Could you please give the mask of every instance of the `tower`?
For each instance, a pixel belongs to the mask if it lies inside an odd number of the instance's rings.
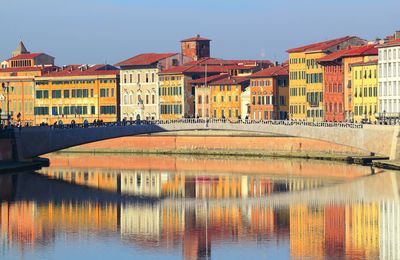
[[[209,57],[210,57],[210,39],[204,38],[197,34],[196,36],[191,38],[185,39],[181,41],[181,53],[186,56],[193,58],[194,60],[198,60],[202,58]]]
[[[23,54],[28,54],[31,52],[27,51],[27,50],[22,41],[20,41],[17,47],[12,53],[12,57],[13,57]]]

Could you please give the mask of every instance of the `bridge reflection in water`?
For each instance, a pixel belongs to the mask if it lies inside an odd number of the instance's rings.
[[[16,247],[22,255],[26,252],[40,250],[58,242],[61,234],[71,239],[78,239],[87,234],[97,237],[115,236],[127,246],[138,247],[150,254],[155,248],[163,252],[178,251],[180,256],[187,259],[199,259],[213,257],[233,244],[245,245],[253,242],[266,248],[276,247],[285,251],[288,257],[339,258],[400,259],[400,223],[399,178],[394,172],[375,173],[370,168],[332,163],[307,161],[244,159],[196,159],[185,157],[132,156],[90,156],[83,163],[74,156],[51,156],[52,166],[36,174],[5,175],[0,177],[1,192],[0,223],[1,245],[6,251]]]

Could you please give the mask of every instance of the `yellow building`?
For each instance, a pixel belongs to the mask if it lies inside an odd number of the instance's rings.
[[[0,124],[5,124],[9,123],[14,124],[19,122],[23,125],[34,125],[34,96],[35,78],[43,75],[54,69],[54,58],[44,53],[31,53],[27,51],[23,43],[21,41],[14,52],[12,52],[12,57],[1,63],[0,76],[0,114],[1,120]],[[10,119],[8,123],[8,118]]]
[[[379,111],[378,100],[378,69],[377,71],[378,61],[376,60],[372,60],[370,61],[351,64],[352,69],[353,89],[352,87],[353,112],[353,120],[358,123],[363,122],[369,122],[373,123],[376,122]]]
[[[74,65],[66,66],[56,71],[36,79],[35,100],[35,124],[45,123],[52,124],[61,121],[68,124],[74,121],[77,123],[82,123],[86,120],[91,123],[95,120],[102,120],[105,122],[116,122],[119,118],[119,70],[113,66],[101,64],[92,66],[86,65]]]
[[[228,76],[224,78],[214,81],[209,84],[211,92],[211,117],[219,119],[229,119],[235,121],[239,119],[241,114],[241,95],[244,90],[248,87],[250,82],[249,78],[243,77],[234,77]]]
[[[346,255],[351,259],[379,259],[381,236],[381,215],[379,203],[360,203],[347,207],[346,214],[346,229],[345,240]]]
[[[289,113],[290,119],[306,121],[323,121],[324,116],[323,97],[323,67],[317,63],[317,60],[328,54],[344,49],[351,45],[362,45],[367,43],[359,37],[347,36],[340,38],[326,41],[295,48],[288,50],[289,56]]]

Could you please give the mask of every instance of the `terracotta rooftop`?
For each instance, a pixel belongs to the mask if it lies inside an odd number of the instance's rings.
[[[336,38],[338,39],[329,40],[317,43],[307,45],[287,50],[288,53],[304,52],[315,51],[323,51],[338,44],[342,43],[349,40],[353,38],[355,38],[355,36],[344,36],[346,37]]]
[[[16,67],[14,68],[2,68],[0,69],[0,73],[3,72],[12,72],[29,71],[40,71],[44,69],[41,67]]]
[[[375,60],[371,60],[366,62],[359,62],[350,64],[350,66],[363,66],[370,65],[374,65],[378,64],[378,60],[377,59],[373,59]]]
[[[86,76],[91,76],[114,75],[119,75],[119,71],[117,68],[107,64],[99,64],[95,65],[72,65],[66,66],[57,71],[51,72],[47,74],[43,75],[43,77],[63,77]]]
[[[252,78],[268,77],[281,76],[285,76],[289,75],[289,67],[286,63],[286,65],[282,65],[278,66],[270,67],[257,72],[250,76]]]
[[[205,84],[206,81],[207,83],[207,84],[225,77],[227,77],[230,75],[226,73],[222,73],[222,74],[215,75],[207,77],[207,78],[205,77],[190,81],[191,84]]]
[[[199,36],[201,35],[195,35],[197,36],[186,39],[180,41],[182,42],[186,42],[197,41],[210,41],[212,40],[202,37]]]
[[[120,62],[116,64],[116,66],[120,66],[139,65],[150,65],[155,63],[159,61],[178,54],[179,53],[143,53],[145,54],[141,54]]]
[[[349,48],[335,52],[319,59],[317,60],[320,62],[327,62],[334,61],[338,59],[346,57],[365,56],[369,56],[378,55],[378,51],[375,44],[369,44],[371,45],[357,46],[350,46]]]
[[[249,79],[248,77],[229,77],[231,76],[216,80],[209,84],[211,85],[234,85],[243,83],[250,80]]]
[[[396,46],[400,46],[400,39],[395,39],[393,40],[392,40],[388,42],[377,46],[377,48],[389,47]]]
[[[43,53],[31,53],[27,54],[21,54],[13,57],[7,60],[9,61],[13,60],[28,59],[33,59],[39,56],[45,54]]]
[[[267,64],[269,65],[273,63],[269,60],[226,60],[218,58],[203,58],[201,59],[196,61],[192,61],[185,64],[186,65],[250,65],[248,66],[259,64]]]
[[[171,67],[171,68],[161,71],[160,74],[180,74],[187,73],[185,74],[198,73],[205,73],[206,71],[209,73],[219,73],[228,72],[231,67],[232,66],[218,66],[214,65],[208,66],[196,66],[192,65],[192,66],[187,65],[183,65],[181,66]]]

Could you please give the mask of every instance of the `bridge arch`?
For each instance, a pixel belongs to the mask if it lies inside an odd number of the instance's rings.
[[[207,123],[195,121],[193,122],[160,122],[156,123],[125,126],[94,127],[84,128],[54,129],[47,127],[41,127],[25,128],[21,131],[15,129],[15,136],[18,152],[19,159],[27,159],[48,153],[80,145],[114,138],[146,134],[165,132],[206,130],[222,130],[261,133],[267,133],[318,140],[340,145],[351,147],[381,155],[395,157],[397,153],[398,126],[376,126],[368,125],[361,128],[329,127],[302,125],[270,124],[264,124],[258,123],[251,124],[235,123],[213,122]]]

